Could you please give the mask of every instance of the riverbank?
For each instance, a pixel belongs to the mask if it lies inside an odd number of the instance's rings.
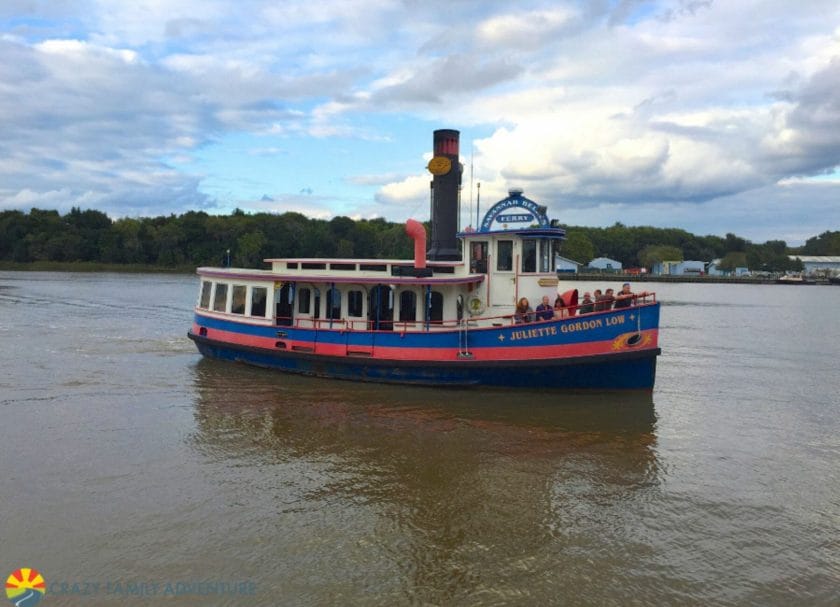
[[[734,284],[778,284],[776,277],[736,277],[714,276],[657,275],[647,274],[604,273],[558,273],[558,277],[561,282],[568,281],[589,281],[634,282],[679,283]],[[827,279],[814,279],[807,284],[829,284]]]
[[[184,265],[168,267],[151,264],[126,264],[91,262],[64,262],[50,261],[20,262],[0,261],[0,271],[71,272],[106,272],[139,273],[193,274],[196,267]]]

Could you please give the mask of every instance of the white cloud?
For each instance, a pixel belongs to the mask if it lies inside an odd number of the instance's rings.
[[[384,142],[435,124],[476,131],[475,168],[485,204],[516,186],[553,209],[595,219],[610,212],[636,210],[629,216],[671,218],[687,229],[706,224],[709,207],[731,232],[756,226],[735,209],[788,204],[791,195],[812,195],[807,180],[840,167],[840,5],[830,0],[813,0],[797,11],[781,0],[716,3],[674,1],[598,3],[544,1],[431,4],[373,0],[327,3],[208,0],[88,1],[84,3],[3,2],[0,16],[11,17],[0,36],[0,207],[65,207],[82,201],[117,213],[172,212],[216,203],[201,189],[205,170],[219,182],[234,170],[243,146],[227,149],[230,163],[204,164],[200,150],[236,135],[273,138],[264,145],[244,146],[252,158],[284,152],[283,138],[314,138],[327,152],[333,141]],[[390,218],[428,203],[428,177],[407,175],[403,158],[390,165],[358,168],[324,163],[324,180],[361,187],[383,184],[365,199],[339,192],[331,199],[296,201],[295,192],[270,196],[304,212],[382,214]],[[221,205],[246,207],[253,193],[232,192]]]

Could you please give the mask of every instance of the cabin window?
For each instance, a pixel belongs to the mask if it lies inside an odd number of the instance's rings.
[[[263,287],[253,287],[251,295],[251,316],[265,317],[266,312],[267,292],[267,288]]]
[[[383,264],[360,264],[359,269],[363,271],[367,271],[386,272],[387,270],[387,265]]]
[[[310,314],[310,308],[311,290],[308,288],[300,288],[297,295],[298,301],[298,313],[303,314]]]
[[[528,272],[532,273],[537,271],[537,239],[522,239],[522,268],[521,270],[523,273]]]
[[[553,247],[552,245],[552,241],[547,239],[543,239],[539,241],[539,249],[540,253],[539,258],[539,272],[552,272],[551,261],[553,257],[552,252]]]
[[[430,322],[435,323],[442,323],[443,319],[443,303],[444,299],[442,293],[436,291],[432,291],[431,294],[429,317]]]
[[[231,312],[235,314],[240,314],[244,315],[245,311],[246,297],[247,287],[244,285],[234,285],[232,291],[232,299]]]
[[[334,287],[327,290],[326,295],[327,302],[326,317],[328,319],[336,320],[341,318],[341,292]]]
[[[202,281],[202,285],[200,297],[199,307],[207,309],[209,308],[212,288],[212,282],[208,281]]]
[[[377,285],[371,288],[368,298],[368,318],[371,328],[375,330],[384,330],[388,331],[393,330],[393,311],[394,301],[393,292],[391,288],[385,285]]]
[[[363,295],[362,291],[348,291],[348,316],[353,317],[363,317]]]
[[[513,271],[513,241],[509,240],[500,240],[497,244],[497,271]]]
[[[321,316],[321,296],[320,289],[316,288],[313,290],[314,294],[314,300],[313,302],[314,304],[313,317],[318,320]]]
[[[413,291],[403,290],[400,294],[400,307],[399,320],[402,322],[414,322],[416,319],[416,303],[417,299],[416,295]]]
[[[292,316],[293,312],[294,299],[295,291],[293,283],[284,283],[280,289],[275,287],[274,294],[276,321],[278,325],[287,326],[291,326],[293,322]]]
[[[213,311],[225,312],[226,310],[227,297],[228,285],[224,283],[216,283],[213,305]]]

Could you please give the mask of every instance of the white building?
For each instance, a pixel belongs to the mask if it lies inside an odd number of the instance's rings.
[[[704,261],[687,260],[685,261],[665,261],[654,264],[652,270],[652,274],[663,275],[703,275],[706,269],[706,265]]]
[[[790,255],[789,258],[793,260],[798,259],[803,263],[805,274],[811,274],[827,272],[833,274],[840,274],[840,256],[818,256],[796,255]]]
[[[556,272],[569,273],[578,273],[579,269],[582,264],[570,259],[557,255],[555,257],[555,268]]]
[[[729,276],[742,277],[751,275],[747,267],[737,267],[732,271],[727,271],[719,269],[719,264],[721,263],[721,259],[716,259],[708,263],[706,270],[706,274],[709,276]]]
[[[620,272],[622,269],[622,263],[616,260],[604,257],[599,257],[589,261],[588,267],[599,270],[604,271]]]

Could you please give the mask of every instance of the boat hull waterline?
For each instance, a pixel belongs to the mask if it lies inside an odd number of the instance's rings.
[[[203,356],[305,375],[348,380],[440,386],[476,386],[612,390],[652,390],[655,379],[658,335],[659,303],[653,303],[625,309],[549,321],[461,331],[445,330],[424,332],[380,331],[357,331],[268,326],[260,326],[197,314],[189,335]]]

